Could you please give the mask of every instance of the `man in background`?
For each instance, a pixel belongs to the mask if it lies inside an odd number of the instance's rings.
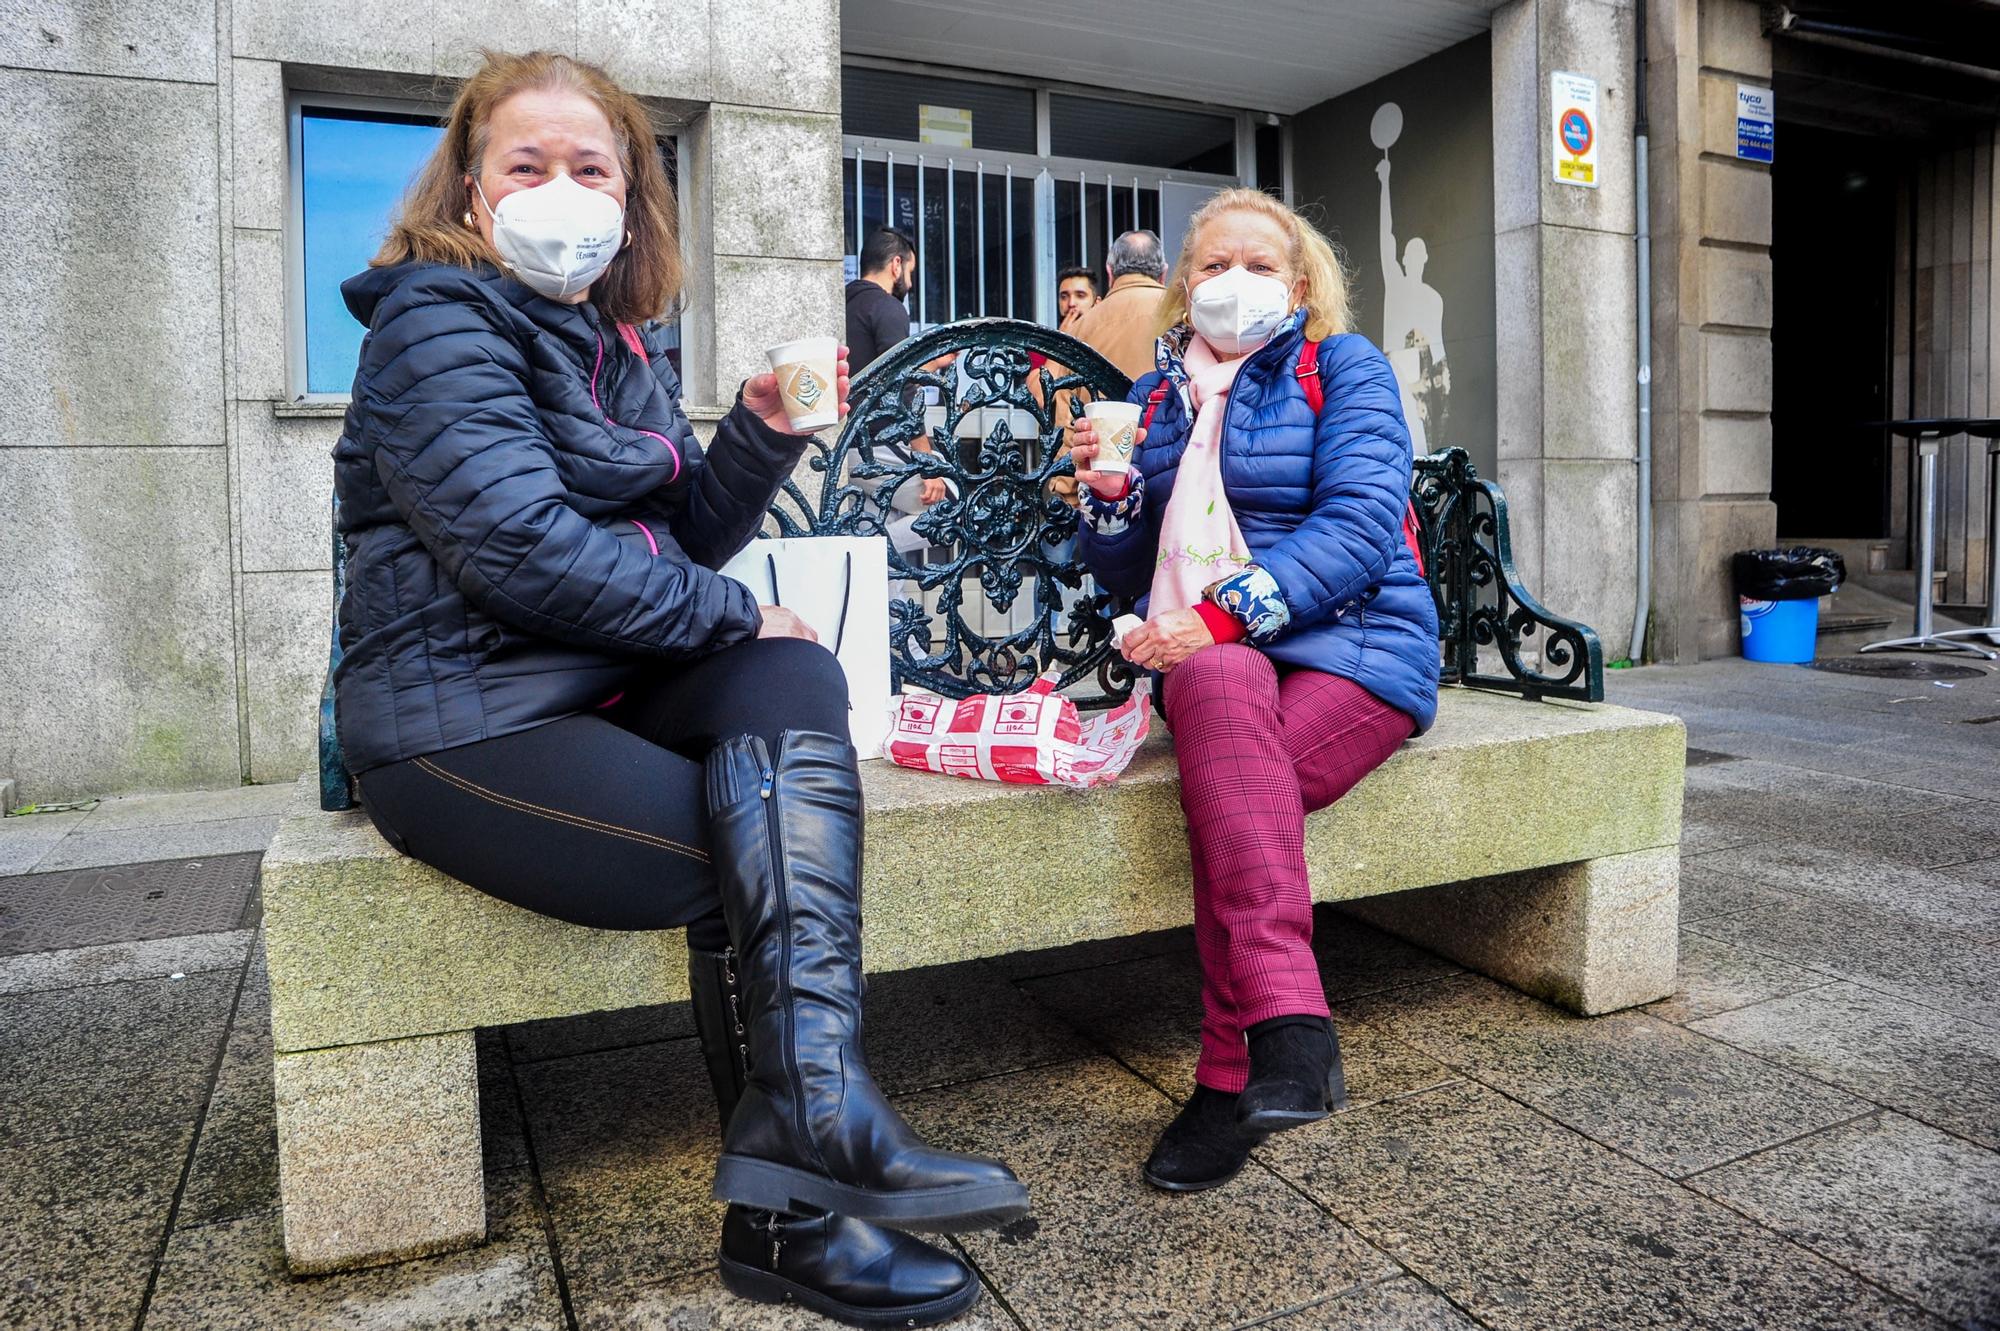
[[[1096,304],[1099,298],[1097,284],[1090,270],[1084,266],[1078,265],[1064,268],[1059,275],[1057,299],[1058,327],[1067,330],[1073,319]]]
[[[1150,230],[1133,230],[1116,237],[1105,265],[1110,284],[1104,296],[1079,314],[1064,330],[1099,352],[1134,381],[1156,368],[1157,321],[1164,290],[1162,279],[1167,268],[1159,237]]]
[[[905,301],[916,280],[916,252],[911,238],[893,229],[881,226],[869,234],[858,259],[861,276],[846,286],[846,338],[850,375],[856,375],[910,335],[911,318]],[[944,478],[930,477],[899,485],[888,498],[884,529],[896,551],[907,560],[920,556],[929,543],[912,529],[917,516],[951,492]],[[884,444],[887,465],[898,466],[911,462],[910,451],[933,452],[931,441],[921,434],[910,441],[909,449]],[[892,570],[891,599],[920,599],[915,582],[895,577]],[[850,478],[857,486],[879,500],[881,488],[891,480]],[[864,441],[853,457],[876,461],[872,443]],[[918,388],[905,400],[917,410]]]
[[[883,226],[870,233],[859,256],[860,277],[846,285],[846,337],[850,374],[857,375],[869,364],[909,335],[911,322],[905,299],[914,285],[916,274],[916,252],[910,237]]]

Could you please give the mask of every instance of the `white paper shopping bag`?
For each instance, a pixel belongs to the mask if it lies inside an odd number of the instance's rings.
[[[837,654],[849,686],[851,739],[862,759],[880,757],[891,714],[887,546],[883,536],[758,538],[719,571],[747,586],[760,603],[789,608],[816,631],[822,644]]]

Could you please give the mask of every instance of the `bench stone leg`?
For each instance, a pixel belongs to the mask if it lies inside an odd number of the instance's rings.
[[[1583,1015],[1597,1015],[1668,997],[1676,990],[1678,934],[1678,847],[1667,847],[1347,902],[1343,908],[1357,917],[1544,1000]]]
[[[276,1053],[274,1063],[284,1241],[289,1267],[300,1275],[378,1265],[466,1247],[484,1241],[486,1226],[474,1033],[464,1031],[296,1053]]]

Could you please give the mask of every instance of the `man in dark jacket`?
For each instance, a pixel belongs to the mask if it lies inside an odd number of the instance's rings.
[[[885,226],[870,233],[859,257],[861,276],[846,286],[846,334],[851,372],[856,374],[910,334],[911,319],[904,301],[914,284],[916,269],[915,247],[909,237]]]

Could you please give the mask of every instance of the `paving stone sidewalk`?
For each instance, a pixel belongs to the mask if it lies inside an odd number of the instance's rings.
[[[1272,1139],[1236,1183],[1208,1195],[1169,1198],[1142,1185],[1136,1166],[1192,1081],[1199,1002],[1192,941],[1182,932],[875,978],[869,993],[869,1045],[882,1082],[933,1140],[1004,1155],[1031,1185],[1033,1218],[958,1240],[989,1292],[959,1327],[995,1329],[1268,1327],[1281,1331],[1703,1327],[1765,1331],[2000,1328],[2000,674],[1897,680],[1729,662],[1612,673],[1612,700],[1682,714],[1690,727],[1680,992],[1646,1009],[1580,1021],[1328,911],[1316,942],[1342,1027],[1354,1107],[1330,1122]],[[30,1328],[676,1328],[804,1329],[830,1323],[728,1299],[713,1275],[713,1110],[685,1008],[673,1007],[487,1031],[479,1039],[492,1239],[478,1250],[367,1272],[294,1282],[281,1263],[268,1019],[252,870],[290,788],[109,799],[90,810],[0,821],[0,1325]]]

